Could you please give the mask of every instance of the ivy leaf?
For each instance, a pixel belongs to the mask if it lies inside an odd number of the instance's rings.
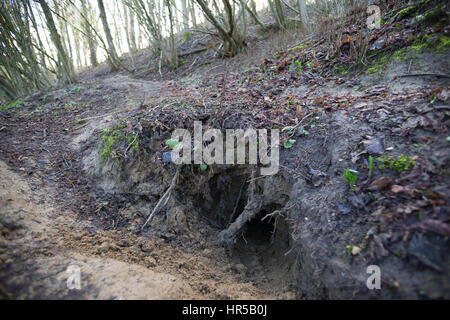
[[[288,149],[291,148],[296,141],[295,139],[291,139],[287,140],[284,144],[284,148]]]
[[[175,148],[179,143],[179,141],[175,139],[169,139],[165,142],[173,151]]]
[[[207,165],[203,163],[201,164],[200,165],[200,169],[202,172],[207,170]]]
[[[301,136],[305,136],[309,134],[308,131],[304,130],[305,129],[301,129],[301,132],[299,129],[299,135]]]

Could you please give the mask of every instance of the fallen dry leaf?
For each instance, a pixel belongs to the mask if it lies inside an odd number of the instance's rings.
[[[383,176],[376,180],[372,182],[368,188],[368,189],[372,191],[376,191],[384,189],[388,187],[391,183],[391,179],[388,177]]]
[[[355,255],[359,254],[361,252],[361,248],[360,248],[357,246],[353,246],[352,250],[352,254]]]
[[[391,191],[397,194],[398,193],[406,193],[412,197],[414,197],[416,194],[416,190],[406,187],[398,185],[394,185],[391,187]]]

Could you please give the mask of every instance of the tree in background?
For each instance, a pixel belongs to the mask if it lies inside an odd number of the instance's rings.
[[[223,9],[222,10],[216,0],[212,0],[212,6],[216,12],[215,14],[205,0],[195,0],[200,7],[206,19],[213,25],[217,32],[212,34],[214,36],[218,38],[221,42],[223,56],[230,57],[235,55],[244,45],[244,34],[237,25],[233,8],[229,0],[222,0]],[[241,14],[245,14],[245,10],[241,10]]]
[[[309,26],[309,21],[306,5],[306,0],[298,0],[297,5],[298,9],[300,12],[302,25],[306,28]]]
[[[118,70],[120,63],[113,41],[108,23],[104,6],[103,0],[97,0],[99,10],[100,14],[100,18],[102,22],[103,27],[107,42],[108,46],[107,54],[108,56],[108,62],[110,65],[112,70],[114,71]]]
[[[95,41],[91,24],[88,22],[92,20],[91,10],[89,10],[85,0],[81,0],[81,10],[82,10],[80,14],[82,19],[82,26],[87,44],[88,44],[90,61],[92,66],[98,66],[97,53],[97,46]]]
[[[247,27],[251,23],[260,25],[265,30],[266,24],[258,16],[256,0],[98,0],[96,2],[85,0],[8,0],[0,2],[0,96],[4,100],[9,100],[37,89],[44,88],[54,83],[73,83],[75,79],[75,67],[79,69],[88,66],[97,66],[105,57],[113,72],[120,68],[127,70],[126,65],[122,64],[119,55],[128,52],[132,55],[139,49],[148,47],[159,61],[159,71],[162,76],[162,65],[171,69],[178,67],[178,45],[189,38],[192,33],[199,31],[209,35],[218,41],[212,44],[220,56],[231,57],[237,54],[246,44]],[[361,3],[355,0],[318,0],[306,2],[306,0],[264,0],[261,4],[270,9],[275,21],[280,27],[280,33],[287,32],[284,26],[287,20],[301,21],[303,27],[300,34],[324,28],[322,21],[327,21],[331,18],[344,17],[345,13]],[[195,49],[191,53],[208,50],[209,46],[205,48]],[[295,12],[296,17],[292,18],[291,12]]]
[[[26,1],[11,0],[0,4],[0,98],[7,101],[13,100],[22,94],[31,92],[48,86],[51,82],[49,78],[47,70],[43,70],[42,57],[46,54],[41,41],[36,44],[31,35],[31,28],[27,17],[31,16],[30,2]],[[40,52],[41,58],[38,58],[36,51]]]
[[[285,21],[285,17],[282,2],[281,4],[281,0],[268,0],[271,11],[274,18],[276,22],[279,27],[284,28]]]
[[[124,2],[135,14],[140,25],[144,26],[147,37],[154,53],[160,57],[160,71],[162,63],[170,68],[175,68],[178,63],[174,31],[174,22],[173,3],[169,0],[164,0],[160,1],[154,0],[150,0],[146,2],[142,0],[124,0]],[[167,19],[165,24],[162,23],[164,15]]]
[[[71,63],[64,48],[63,43],[60,36],[58,32],[54,21],[53,16],[49,7],[45,0],[37,0],[40,4],[43,11],[50,34],[53,43],[56,48],[58,58],[57,71],[57,78],[65,83],[72,83],[76,82],[75,77],[74,71]]]

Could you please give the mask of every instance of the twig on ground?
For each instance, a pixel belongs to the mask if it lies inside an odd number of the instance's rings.
[[[422,73],[418,74],[409,74],[399,75],[395,77],[394,76],[394,81],[396,78],[411,77],[417,77],[428,76],[432,76],[440,78],[450,78],[450,75],[441,74],[431,73]]]
[[[310,113],[305,116],[294,126],[293,126],[291,130],[293,132],[287,137],[290,138],[295,134],[295,130],[303,123],[303,121],[315,113],[313,112]]]
[[[132,145],[133,145],[136,140],[138,136],[138,132],[137,134],[136,132],[133,140],[128,146],[127,149],[126,149],[124,154],[126,158],[127,153]]]
[[[179,54],[178,53],[178,57],[181,57],[188,56],[188,55],[200,53],[204,51],[206,51],[211,47],[204,47],[206,48],[201,48],[197,49],[187,52]]]
[[[173,178],[169,187],[162,197],[161,197],[153,210],[149,216],[146,221],[141,228],[141,230],[143,230],[147,224],[151,221],[154,215],[158,212],[159,208],[164,200],[169,197],[170,197],[171,192],[175,186],[179,175],[180,169],[180,167],[178,167],[176,172]],[[166,204],[165,202],[164,205]]]

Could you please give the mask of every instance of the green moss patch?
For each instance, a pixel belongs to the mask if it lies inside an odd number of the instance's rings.
[[[119,150],[123,149],[123,152],[128,151],[132,154],[138,151],[139,145],[139,138],[138,134],[128,134],[122,130],[127,126],[123,125],[119,125],[118,127],[114,128],[107,129],[103,131],[101,137],[102,143],[101,145],[100,156],[104,162],[108,161],[111,159],[116,160],[120,160],[122,154]]]
[[[308,47],[310,45],[312,41],[308,41],[303,44],[293,47],[288,49],[287,52],[299,51],[304,49]]]
[[[416,5],[412,5],[408,7],[397,12],[394,18],[398,20],[403,18],[411,14],[416,11],[417,8]]]
[[[4,105],[0,105],[0,111],[2,110],[6,110],[12,108],[17,108],[21,107],[22,103],[25,102],[28,97],[24,98],[21,98],[11,102],[8,104]]]
[[[389,156],[386,156],[376,159],[382,163],[379,167],[382,169],[385,168],[393,169],[394,170],[398,173],[411,170],[415,165],[416,163],[411,157],[403,155],[399,155],[397,158]]]
[[[380,53],[371,63],[370,67],[366,70],[366,74],[378,74],[384,71],[387,65],[394,60],[403,61],[410,57],[414,57],[415,53],[427,51],[434,51],[440,53],[442,53],[448,50],[450,46],[450,38],[446,36],[442,35],[439,39],[434,41],[430,41],[433,36],[427,35],[420,39],[416,39],[410,46],[400,49],[392,53]]]

